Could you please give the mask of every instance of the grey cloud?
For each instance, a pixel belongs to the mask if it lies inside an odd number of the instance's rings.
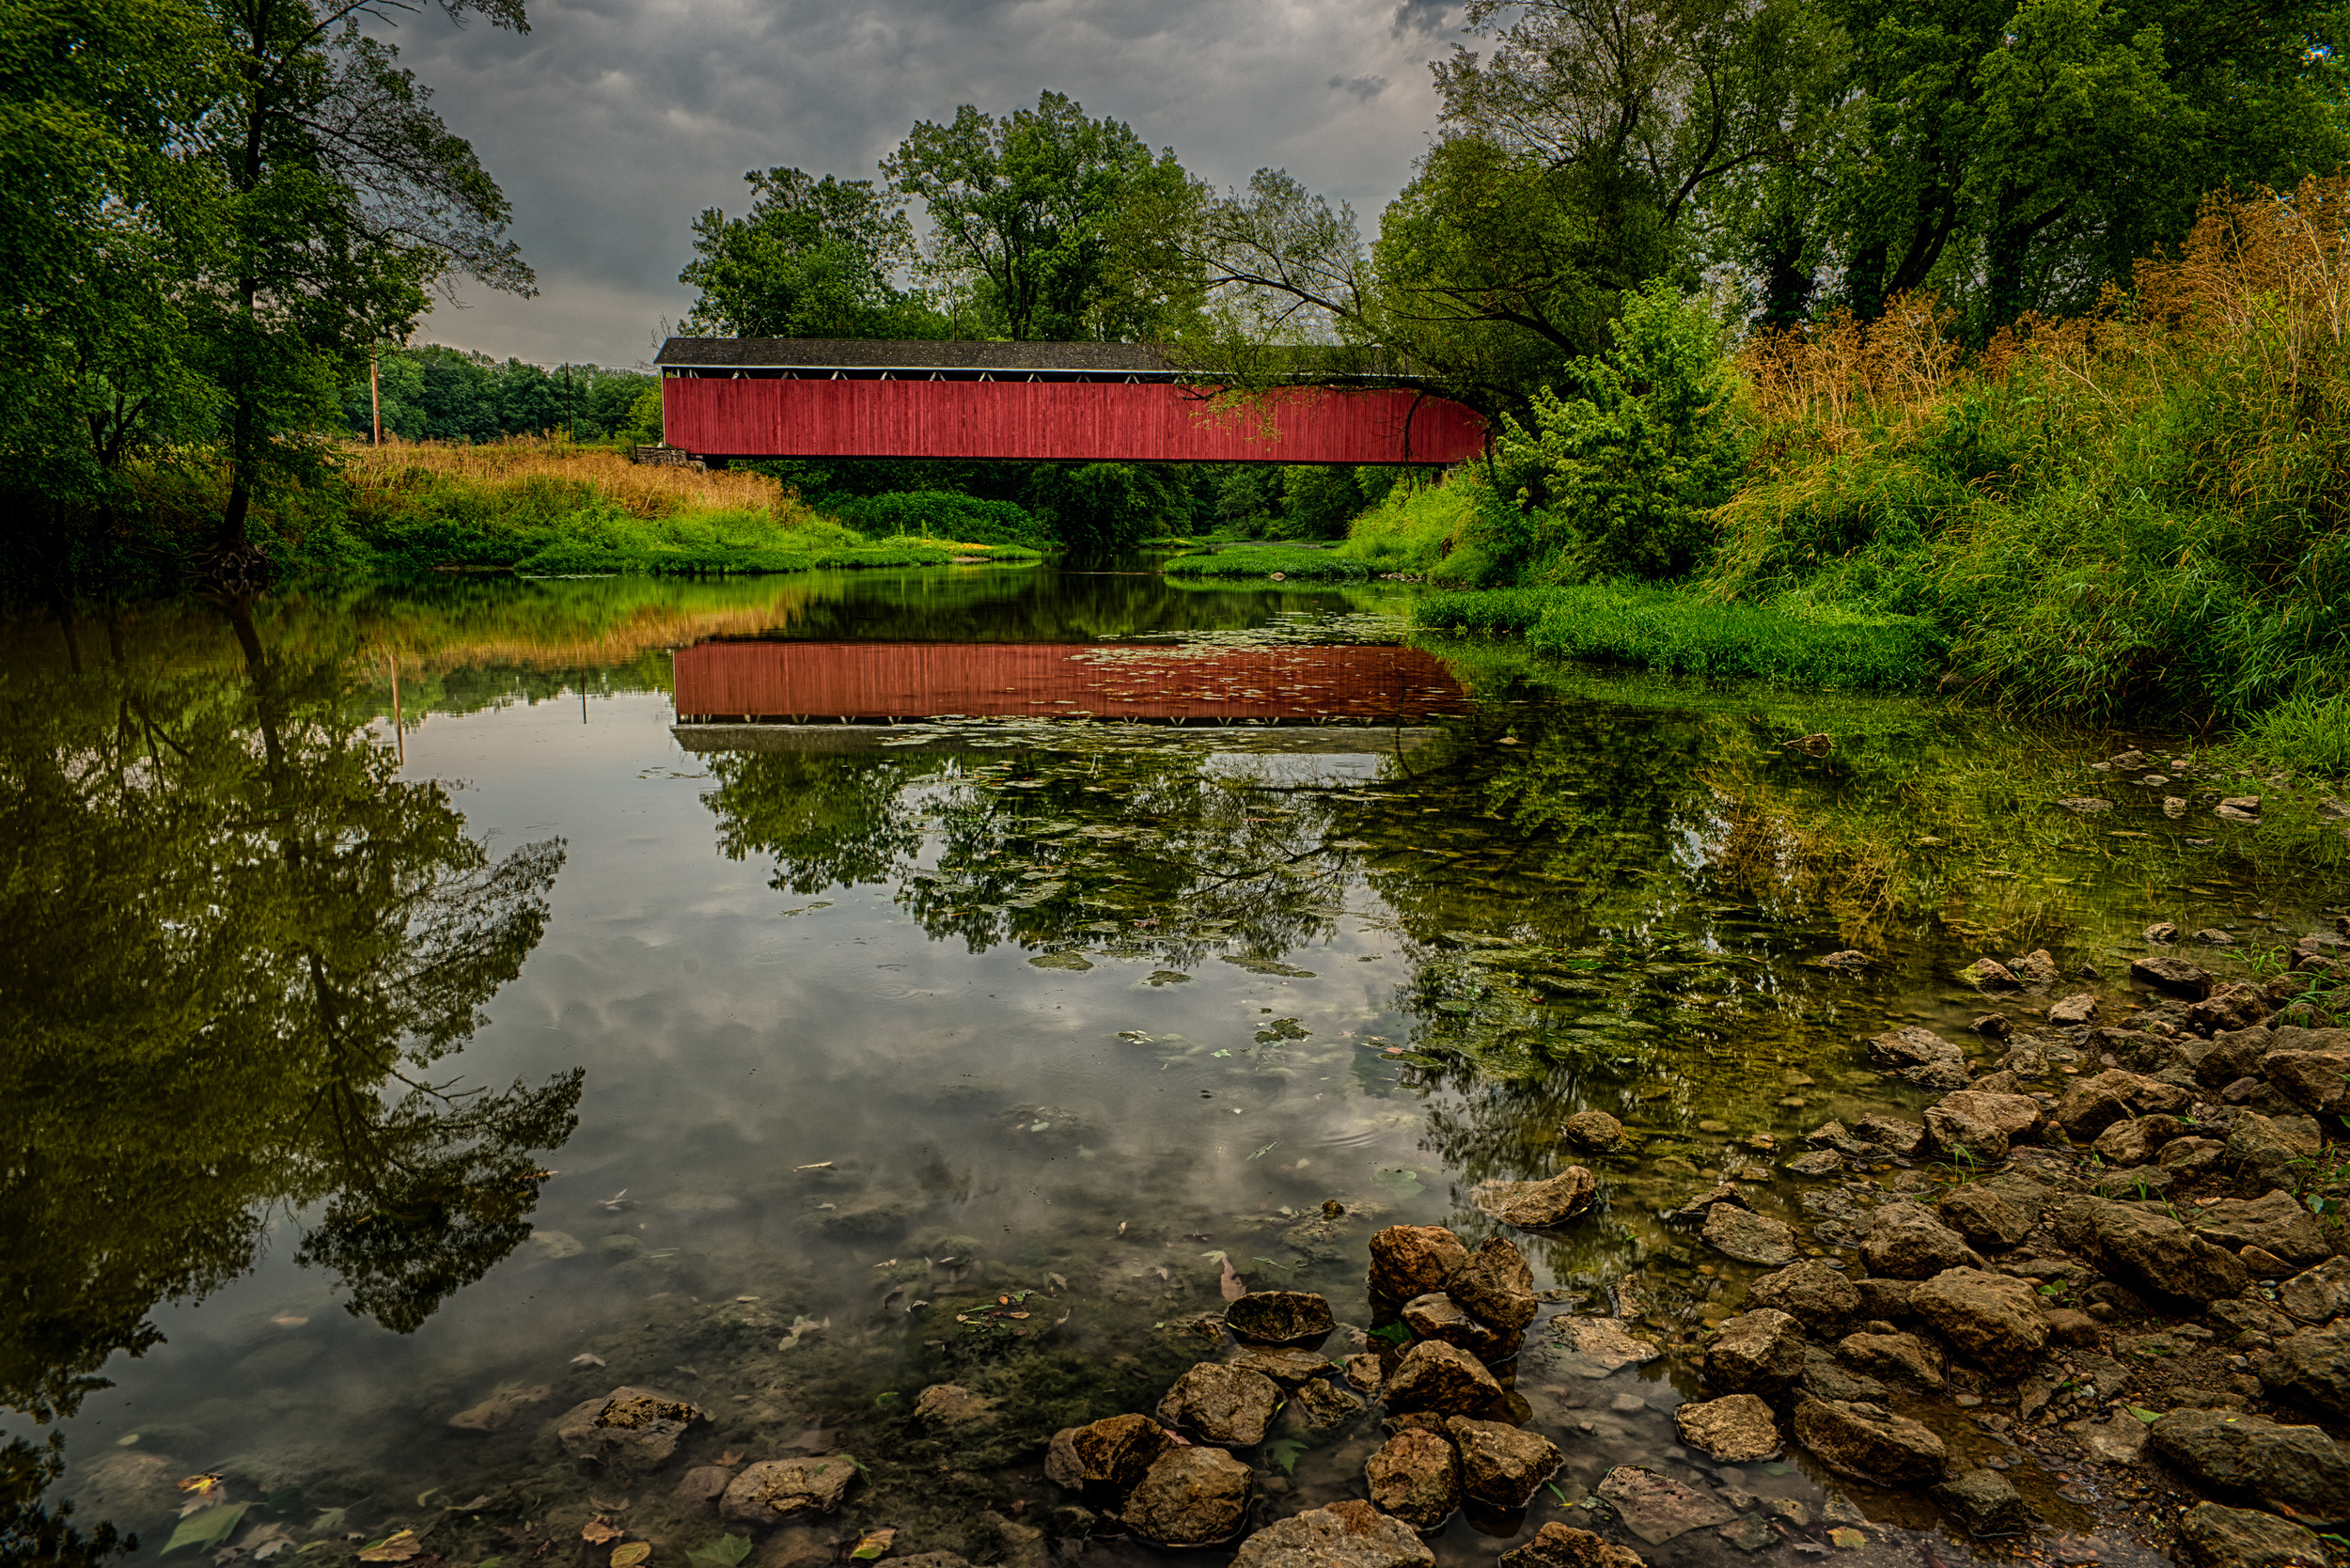
[[[1370,220],[1408,177],[1434,117],[1423,40],[1390,28],[1387,0],[541,0],[527,36],[419,18],[389,32],[455,132],[470,139],[514,205],[513,234],[540,275],[541,296],[526,302],[462,287],[466,308],[436,310],[421,337],[546,362],[570,357],[623,365],[644,359],[650,333],[691,305],[675,276],[689,256],[692,219],[703,208],[743,209],[743,170],[782,165],[865,179],[916,120],[946,118],[964,102],[1002,113],[1051,87],[1132,125],[1152,146],[1172,146],[1188,167],[1217,185],[1239,184],[1260,166],[1284,166],[1313,187],[1352,201]],[[1405,11],[1446,14],[1424,0],[1406,0]]]
[[[1391,25],[1391,33],[1398,38],[1409,35],[1428,36],[1442,30],[1454,7],[1451,0],[1402,0],[1395,8]]]

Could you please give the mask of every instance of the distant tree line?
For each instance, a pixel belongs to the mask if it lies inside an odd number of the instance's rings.
[[[382,352],[376,380],[384,434],[405,440],[485,441],[506,436],[567,432],[573,440],[634,439],[649,444],[661,440],[658,381],[650,374],[584,364],[545,367],[436,345]],[[342,423],[354,435],[371,435],[373,414],[368,379],[364,369],[341,388]]]

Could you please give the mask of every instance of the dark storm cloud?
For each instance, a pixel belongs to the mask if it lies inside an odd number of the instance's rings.
[[[1454,8],[1453,0],[1404,0],[1395,8],[1390,30],[1397,37],[1411,35],[1433,35],[1443,30]]]
[[[525,303],[464,286],[465,309],[442,307],[421,336],[545,362],[570,356],[620,365],[647,358],[654,332],[691,302],[675,276],[688,257],[694,215],[706,207],[743,208],[744,170],[782,165],[865,179],[917,119],[946,119],[964,102],[1000,114],[1051,88],[1074,96],[1091,115],[1116,117],[1219,186],[1243,182],[1259,166],[1281,166],[1372,219],[1408,175],[1433,120],[1428,33],[1446,12],[1419,0],[540,0],[528,36],[416,20],[390,34],[454,131],[471,140],[515,206],[514,234],[540,276],[541,297]]]

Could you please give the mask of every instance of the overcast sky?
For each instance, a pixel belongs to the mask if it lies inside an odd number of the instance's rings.
[[[514,206],[513,234],[539,275],[540,295],[524,301],[466,284],[424,322],[417,338],[551,364],[567,359],[627,367],[650,360],[662,330],[692,303],[675,278],[690,254],[691,222],[703,208],[744,209],[744,171],[782,165],[865,179],[917,119],[947,120],[965,102],[1000,115],[1051,88],[1076,98],[1089,115],[1115,117],[1218,186],[1241,183],[1260,166],[1283,166],[1310,187],[1354,203],[1367,234],[1427,143],[1434,107],[1427,65],[1459,37],[1460,10],[1448,0],[532,0],[532,32],[521,38],[475,21],[460,31],[432,11],[389,33],[452,130],[470,140]]]

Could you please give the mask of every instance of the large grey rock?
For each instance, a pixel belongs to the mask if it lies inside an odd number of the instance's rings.
[[[1459,1458],[1450,1441],[1421,1427],[1399,1432],[1371,1455],[1365,1467],[1371,1502],[1417,1530],[1434,1530],[1460,1508],[1463,1494]]]
[[[1223,1446],[1253,1447],[1261,1442],[1282,1400],[1281,1389],[1267,1377],[1223,1363],[1199,1363],[1178,1378],[1157,1408],[1158,1420],[1169,1427],[1185,1430],[1205,1442]]]
[[[1442,1415],[1476,1414],[1502,1393],[1500,1386],[1475,1357],[1455,1347],[1439,1341],[1424,1341],[1414,1344],[1402,1356],[1383,1389],[1383,1401],[1392,1413],[1432,1412]]]
[[[1467,1249],[1455,1233],[1442,1226],[1398,1226],[1385,1228],[1369,1238],[1370,1262],[1369,1290],[1398,1303],[1442,1288],[1445,1281],[1467,1258]]]
[[[2154,955],[2136,959],[2131,964],[2131,978],[2145,984],[2190,1000],[2201,1000],[2210,994],[2214,978],[2209,972],[2184,959],[2166,955]]]
[[[2284,1181],[2290,1167],[2312,1150],[2305,1150],[2300,1141],[2289,1136],[2283,1122],[2301,1119],[2275,1119],[2248,1110],[2238,1115],[2230,1128],[2223,1148],[2223,1162],[2264,1180],[2273,1188]]]
[[[2038,1128],[2043,1115],[2039,1103],[2027,1095],[1965,1090],[1950,1094],[1927,1108],[1925,1119],[1927,1132],[1937,1149],[1954,1157],[1962,1153],[1985,1164],[2006,1159],[2013,1142],[2028,1139]]]
[[[1147,1417],[1129,1413],[1057,1432],[1048,1450],[1045,1466],[1047,1479],[1070,1490],[1092,1493],[1097,1502],[1120,1499],[1137,1483],[1152,1463],[1175,1445],[1164,1428]]]
[[[2286,1191],[2273,1190],[2255,1200],[2212,1203],[2198,1213],[2198,1232],[2215,1244],[2231,1249],[2255,1246],[2287,1262],[2307,1266],[2331,1256],[2332,1250],[2313,1215]]]
[[[2023,1534],[2030,1529],[2032,1513],[2013,1486],[1995,1469],[1970,1469],[1952,1481],[1931,1487],[1930,1495],[1946,1515],[1954,1519],[1971,1535],[1979,1539]]]
[[[2350,1310],[2350,1259],[2335,1258],[2289,1278],[2278,1287],[2277,1303],[2288,1313],[2304,1324],[2324,1325]]]
[[[829,1513],[837,1508],[858,1472],[857,1463],[844,1452],[818,1456],[767,1461],[748,1466],[729,1482],[721,1498],[720,1511],[728,1520],[765,1525]]]
[[[1121,1517],[1126,1527],[1148,1542],[1172,1548],[1216,1546],[1230,1541],[1244,1529],[1252,1489],[1251,1468],[1220,1448],[1187,1446],[1174,1449],[1154,1461],[1129,1497]]]
[[[557,1442],[571,1457],[619,1470],[650,1469],[669,1459],[693,1421],[704,1419],[699,1409],[662,1391],[623,1386],[606,1395],[583,1401],[554,1422]]]
[[[2005,1172],[1983,1179],[1966,1183],[1947,1192],[1938,1205],[1938,1216],[1976,1246],[2003,1250],[2020,1244],[2040,1223],[2052,1195],[2047,1187],[2029,1176],[2016,1172]]]
[[[1607,1471],[1594,1490],[1615,1508],[1626,1529],[1650,1545],[1659,1545],[1691,1530],[1719,1524],[1731,1518],[1731,1511],[1719,1501],[1654,1471],[1634,1466],[1622,1466]]]
[[[1706,1378],[1722,1392],[1751,1393],[1767,1397],[1793,1386],[1803,1375],[1805,1341],[1799,1324],[1787,1313],[1765,1307],[1726,1319],[1706,1351]]]
[[[1845,1365],[1867,1376],[1909,1382],[1938,1392],[1946,1387],[1947,1380],[1941,1353],[1918,1336],[1906,1332],[1880,1333],[1860,1332],[1846,1336],[1837,1346],[1837,1356]]]
[[[1710,1247],[1738,1261],[1766,1267],[1781,1266],[1796,1258],[1793,1228],[1780,1221],[1727,1202],[1716,1204],[1708,1214],[1700,1235]]]
[[[1496,1568],[1647,1568],[1643,1559],[1628,1548],[1611,1544],[1595,1534],[1554,1522],[1544,1524],[1531,1540],[1500,1555]]]
[[[1292,1389],[1311,1380],[1326,1376],[1332,1370],[1332,1362],[1319,1352],[1290,1348],[1245,1346],[1227,1358],[1226,1365],[1265,1377],[1286,1389]]]
[[[1949,1461],[1943,1439],[1919,1422],[1894,1415],[1880,1405],[1805,1400],[1797,1405],[1794,1419],[1795,1437],[1831,1470],[1892,1485],[1922,1485],[1942,1480]]]
[[[1749,1289],[1747,1299],[1749,1306],[1770,1308],[1791,1314],[1814,1332],[1830,1333],[1841,1328],[1859,1309],[1860,1294],[1842,1272],[1819,1260],[1801,1260],[1755,1280]]]
[[[2118,1121],[2144,1113],[2178,1114],[2188,1110],[2193,1097],[2180,1087],[2116,1068],[2076,1080],[2069,1086],[2058,1103],[2053,1119],[2075,1142],[2089,1142]]]
[[[1682,1403],[1675,1411],[1676,1429],[1683,1443],[1726,1464],[1747,1464],[1774,1458],[1782,1447],[1772,1409],[1762,1398],[1747,1393],[1734,1393],[1712,1401]]]
[[[2325,1568],[2330,1560],[2323,1543],[2310,1530],[2275,1515],[2204,1502],[2189,1510],[2179,1521],[2178,1539],[2185,1560],[2195,1568]]]
[[[1958,1046],[1927,1030],[1917,1027],[1903,1027],[1875,1036],[1867,1043],[1871,1063],[1922,1087],[1937,1089],[1962,1089],[1968,1082],[1964,1055]]]
[[[2034,1289],[2016,1278],[1963,1267],[1945,1271],[1919,1284],[1912,1294],[1912,1309],[1961,1351],[1984,1367],[1997,1371],[2013,1370],[2037,1356],[2046,1343],[2050,1329]]]
[[[1524,1338],[1519,1332],[1499,1330],[1465,1311],[1449,1295],[1433,1292],[1404,1304],[1400,1312],[1403,1323],[1418,1338],[1439,1341],[1458,1346],[1490,1364],[1515,1354]]]
[[[1853,1126],[1857,1137],[1904,1158],[1915,1157],[1925,1145],[1926,1130],[1919,1124],[1884,1114],[1872,1113],[1862,1116]]]
[[[1380,1514],[1372,1506],[1358,1499],[1343,1499],[1277,1521],[1244,1541],[1233,1560],[1234,1568],[1433,1568],[1434,1554],[1405,1523]]]
[[[1885,1384],[1846,1368],[1827,1351],[1815,1345],[1806,1348],[1804,1372],[1797,1388],[1804,1396],[1825,1401],[1882,1403],[1890,1394]]]
[[[2092,1150],[2106,1166],[2126,1168],[2156,1162],[2162,1148],[2179,1135],[2182,1124],[2172,1116],[2154,1114],[2112,1123],[2092,1141]]]
[[[2309,1406],[2341,1417],[2350,1417],[2350,1317],[2318,1327],[2306,1328],[2279,1341],[2272,1356],[2257,1365],[2258,1376],[2268,1388]]]
[[[2182,1409],[2164,1416],[2153,1428],[2150,1444],[2171,1465],[2214,1493],[2258,1501],[2263,1506],[2314,1525],[2335,1527],[2350,1521],[2350,1454],[2316,1426],[2282,1425],[2260,1416],[2229,1410]]]
[[[1261,1345],[1316,1347],[1335,1329],[1335,1320],[1326,1299],[1318,1294],[1288,1291],[1250,1292],[1228,1303],[1224,1313],[1226,1326],[1243,1342]]]
[[[1883,1204],[1875,1212],[1862,1247],[1863,1262],[1872,1274],[1914,1280],[1927,1278],[1946,1269],[1960,1266],[1982,1266],[1983,1261],[1956,1231],[1942,1224],[1931,1211],[1914,1202],[1903,1200]]]
[[[2070,1247],[2094,1259],[2105,1273],[2155,1296],[2207,1302],[2239,1295],[2250,1279],[2245,1265],[2233,1253],[2204,1239],[2170,1217],[2100,1198],[2069,1199],[2056,1210],[2059,1231]]]
[[[1505,1513],[1524,1508],[1545,1481],[1558,1469],[1561,1457],[1559,1448],[1537,1433],[1508,1424],[1452,1416],[1444,1426],[1460,1456],[1464,1490],[1467,1497]]]
[[[1520,1331],[1532,1321],[1538,1309],[1530,1269],[1515,1246],[1497,1235],[1481,1243],[1444,1282],[1444,1293],[1471,1315],[1506,1332]]]
[[[1470,1200],[1478,1209],[1515,1228],[1533,1230],[1555,1229],[1570,1224],[1589,1212],[1596,1197],[1596,1180],[1587,1168],[1572,1164],[1551,1178],[1541,1181],[1495,1181],[1479,1184],[1470,1190]]]

